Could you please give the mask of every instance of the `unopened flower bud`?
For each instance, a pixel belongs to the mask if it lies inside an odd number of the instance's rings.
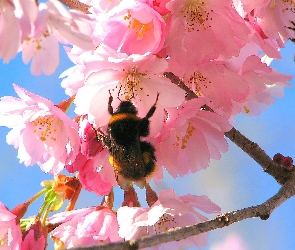
[[[284,157],[282,164],[284,168],[289,169],[287,170],[291,170],[293,167],[293,160],[292,158],[288,156],[289,157]]]
[[[273,161],[276,163],[281,165],[284,159],[284,156],[280,153],[278,153],[273,156]]]

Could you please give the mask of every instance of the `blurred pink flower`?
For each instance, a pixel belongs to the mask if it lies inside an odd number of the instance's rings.
[[[1,249],[18,250],[20,249],[22,239],[22,235],[20,227],[16,222],[16,218],[17,216],[10,212],[1,201],[0,203],[0,243]]]
[[[202,106],[206,104],[209,105],[210,103],[207,98],[200,97],[189,101],[177,108],[167,108],[167,120],[160,133],[155,139],[156,143],[155,144],[157,155],[157,166],[164,166],[167,170],[174,178],[198,171],[208,167],[211,158],[214,159],[220,159],[221,156],[220,152],[226,152],[228,148],[228,145],[224,137],[224,132],[230,130],[231,126],[225,118],[213,112],[203,110]]]
[[[209,249],[212,250],[246,250],[248,249],[240,236],[234,233],[231,233],[225,238],[223,242],[220,242],[216,244],[213,244],[212,248]]]
[[[96,207],[92,207],[75,210],[66,212],[58,213],[49,218],[48,222],[53,224],[58,223],[62,223],[51,232],[51,236],[54,240],[58,239],[63,242],[63,247],[67,248],[71,248],[79,246],[99,245],[111,242],[123,240],[119,237],[118,232],[119,228],[115,213],[108,208],[100,206]]]
[[[74,11],[69,11],[59,2],[55,0],[51,0],[46,3],[40,3],[38,7],[34,1],[20,1],[23,9],[23,15],[21,19],[21,23],[24,30],[22,48],[23,53],[22,55],[24,63],[28,63],[32,58],[31,72],[35,75],[40,75],[42,72],[48,75],[52,74],[59,64],[59,46],[58,42],[65,43],[70,43],[80,47],[85,50],[89,50],[94,49],[92,38],[92,34],[93,30],[91,20],[88,16],[82,13]]]
[[[44,172],[56,174],[63,170],[65,164],[75,159],[80,145],[79,140],[77,124],[68,117],[62,110],[57,107],[49,100],[34,94],[14,84],[14,89],[20,98],[9,96],[2,97],[0,103],[0,125],[9,127],[13,129],[7,135],[7,143],[14,146],[18,151],[18,157],[21,163],[23,163],[27,166],[31,166],[37,163]]]
[[[161,49],[163,45],[165,37],[165,22],[161,15],[152,8],[143,0],[130,0],[126,1],[123,1],[118,5],[114,7],[103,16],[98,18],[104,18],[101,24],[103,30],[101,35],[105,44],[118,51],[123,52],[129,55],[136,54],[155,53]]]
[[[220,212],[220,208],[215,204],[206,196],[185,195],[178,197],[172,189],[168,190],[162,190],[159,195],[159,199],[150,208],[134,207],[129,207],[125,206],[118,209],[117,216],[120,229],[119,230],[119,235],[126,240],[134,239],[139,237],[143,237],[149,235],[154,235],[159,233],[168,231],[173,228],[187,226],[199,223],[207,220],[207,218],[195,210],[196,209],[208,214]],[[178,246],[187,247],[196,247],[205,246],[207,243],[207,234],[205,233],[180,241],[163,244],[152,248],[156,249],[174,249]]]
[[[21,32],[19,20],[15,15],[15,11],[16,7],[13,1],[7,0],[2,0],[0,6],[0,14],[1,12],[0,19],[0,38],[1,36],[0,43],[0,58],[3,58],[4,62],[7,63],[17,54],[20,44],[20,40]]]

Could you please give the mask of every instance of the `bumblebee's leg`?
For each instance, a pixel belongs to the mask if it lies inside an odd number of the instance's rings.
[[[156,109],[156,105],[158,100],[159,94],[158,92],[157,94],[156,101],[155,102],[148,112],[146,116],[144,117],[147,119],[149,119],[154,113]]]
[[[112,104],[113,98],[109,89],[109,95],[110,93],[108,104],[108,112],[111,114],[109,115],[113,115],[113,109]]]
[[[156,105],[158,100],[159,94],[160,93],[157,93],[157,97],[155,102],[148,112],[146,116],[143,118],[141,120],[139,124],[139,135],[145,137],[149,135],[149,126],[150,122],[149,119],[154,113],[156,109]]]

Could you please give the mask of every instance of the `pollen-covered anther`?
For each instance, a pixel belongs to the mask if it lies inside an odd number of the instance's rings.
[[[181,149],[185,149],[187,145],[187,143],[189,139],[192,135],[195,129],[195,128],[189,121],[188,124],[185,135],[181,138],[180,136],[176,135],[176,143],[173,145],[178,146],[180,146],[180,139],[181,141]]]
[[[137,71],[137,66],[133,66],[129,72],[126,72],[125,77],[122,79],[120,87],[120,92],[119,94],[124,96],[125,98],[125,100],[130,100],[133,96],[134,98],[135,93],[134,93],[137,86],[139,86],[139,85],[141,81],[141,77],[143,77],[146,75],[138,72]]]
[[[152,22],[145,24],[142,23],[138,20],[134,18],[133,19],[129,21],[129,23],[128,27],[135,30],[135,33],[138,38],[143,38],[145,34],[149,31],[152,25]]]
[[[199,31],[199,27],[203,27],[203,30],[207,30],[207,29],[212,27],[210,26],[212,25],[208,24],[208,21],[213,19],[210,17],[210,13],[214,11],[212,10],[208,10],[206,4],[205,6],[205,1],[197,0],[193,0],[185,4],[181,12],[183,14],[185,25],[185,29],[189,32],[194,31],[197,26],[196,32],[197,31]]]
[[[145,24],[140,22],[139,20],[135,18],[130,18],[132,17],[130,11],[131,10],[128,10],[128,14],[124,16],[124,20],[128,20],[129,21],[128,26],[128,28],[133,29],[135,33],[138,38],[143,38],[146,33],[151,30],[152,30],[153,24],[152,22],[148,23]]]
[[[36,50],[41,50],[42,47],[39,40],[35,42],[37,42]]]
[[[244,108],[245,112],[247,115],[250,111],[245,105]]]
[[[128,14],[124,16],[124,20],[130,20],[131,16],[130,10],[128,10],[127,13]]]
[[[45,141],[48,139],[52,139],[50,140],[56,141],[56,137],[53,135],[57,132],[57,128],[53,125],[53,117],[51,116],[44,116],[46,117],[41,117],[31,122],[35,127],[34,132],[35,133],[37,133],[41,141]]]

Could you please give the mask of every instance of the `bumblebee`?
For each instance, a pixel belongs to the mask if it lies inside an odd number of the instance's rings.
[[[114,113],[112,105],[113,98],[111,94],[110,95],[108,105],[108,111],[111,116],[108,124],[107,135],[98,134],[98,137],[109,150],[111,156],[110,161],[113,166],[118,178],[118,174],[126,179],[132,181],[140,181],[149,175],[154,171],[156,158],[155,153],[155,149],[152,144],[146,141],[142,141],[140,137],[147,137],[149,134],[149,126],[150,122],[149,120],[155,112],[159,94],[158,94],[155,102],[143,119],[137,116],[138,112],[133,103],[129,101],[122,101]]]

